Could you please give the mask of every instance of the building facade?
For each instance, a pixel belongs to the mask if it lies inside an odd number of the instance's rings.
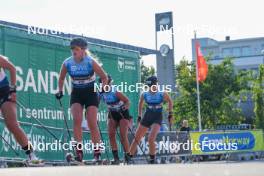
[[[231,41],[228,35],[224,41],[218,41],[214,39],[210,38],[198,38],[199,44],[200,42],[202,52],[204,56],[210,56],[209,62],[213,64],[218,64],[222,62],[224,58],[229,57],[233,58],[233,62],[236,70],[252,70],[256,73],[258,73],[258,69],[260,64],[264,64],[264,37],[232,40]],[[239,102],[238,105],[242,110],[243,113],[246,118],[246,123],[251,123],[254,116],[254,103],[252,99],[251,95],[248,95],[248,99],[244,101]],[[192,57],[194,61],[196,57],[195,52],[195,41],[196,40],[192,39]]]
[[[209,38],[198,38],[197,40],[200,42],[201,48],[203,55],[207,56],[210,55],[211,57],[210,62],[213,64],[217,64],[221,62],[225,57],[230,57],[234,58],[233,62],[235,66],[236,69],[245,69],[258,70],[258,66],[261,64],[264,64],[264,52],[263,54],[264,46],[264,37],[242,39],[232,40],[231,41],[229,36],[228,35],[224,41],[219,41]],[[192,55],[194,59],[195,57],[194,38],[192,41]]]

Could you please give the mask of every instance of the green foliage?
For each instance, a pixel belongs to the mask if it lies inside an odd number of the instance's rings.
[[[144,63],[145,62],[141,61],[141,82],[144,83],[147,78],[155,74],[155,70],[153,66],[148,67],[144,65]]]
[[[243,122],[244,118],[241,112],[241,109],[237,106],[239,101],[241,100],[241,96],[250,89],[248,85],[250,78],[249,72],[244,71],[237,73],[234,68],[231,58],[226,58],[223,62],[217,65],[208,64],[208,74],[207,78],[204,82],[200,83],[201,112],[202,122],[202,127],[208,129],[214,129],[217,124],[238,124]],[[178,87],[179,95],[174,102],[174,108],[175,118],[176,123],[180,123],[184,119],[188,119],[192,128],[196,129],[198,124],[197,113],[197,103],[196,80],[196,72],[194,63],[189,63],[187,60],[183,59],[176,68],[177,72],[177,80],[176,80]]]
[[[254,113],[255,111],[256,121],[256,127],[259,128],[264,129],[264,92],[263,88],[264,70],[264,65],[260,65],[259,68],[259,74],[256,80],[254,81],[253,86],[253,99],[255,104]]]

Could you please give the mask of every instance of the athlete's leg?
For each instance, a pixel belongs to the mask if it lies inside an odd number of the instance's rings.
[[[149,152],[150,156],[155,156],[156,152],[156,147],[155,143],[158,132],[159,134],[160,129],[160,125],[155,123],[151,126],[151,130],[148,137],[149,147]]]
[[[75,103],[71,105],[71,111],[73,118],[73,126],[74,138],[76,142],[81,143],[82,143],[82,130],[81,126],[83,118],[83,110],[82,106],[78,103]]]
[[[98,108],[95,106],[88,106],[86,112],[88,125],[91,133],[91,138],[92,142],[96,145],[97,144],[99,145],[101,141],[101,138],[97,123],[97,116]]]
[[[83,118],[83,109],[81,105],[82,104],[77,103],[73,103],[71,106],[71,111],[73,118],[73,126],[74,138],[77,143],[76,144],[75,148],[76,156],[76,160],[81,162],[83,159],[82,141],[82,130],[81,126]]]
[[[30,144],[28,139],[24,131],[23,131],[18,123],[16,116],[16,104],[13,102],[7,101],[2,105],[1,109],[4,119],[6,125],[9,131],[12,133],[16,140],[20,145],[25,152],[28,157],[28,160],[27,160],[29,164],[38,164],[42,163],[42,160],[39,160],[36,156],[33,151],[33,146]]]
[[[148,128],[144,126],[143,126],[140,124],[136,131],[135,138],[134,138],[130,147],[130,155],[134,156],[133,155],[135,154],[137,147],[138,144],[139,146],[140,141],[144,135],[145,135],[148,130]]]
[[[130,120],[126,119],[122,118],[124,119],[121,119],[119,123],[120,133],[121,142],[124,148],[124,150],[127,154],[129,151],[129,146],[128,133],[128,129],[130,125]]]
[[[16,115],[16,104],[13,102],[7,101],[2,105],[1,109],[4,119],[6,125],[8,129],[14,136],[16,140],[21,146],[23,148],[27,147],[29,143],[28,139],[26,135],[22,129],[20,127],[17,120]],[[27,150],[26,148],[25,150]]]
[[[117,127],[117,123],[114,119],[110,118],[108,120],[108,132],[110,143],[112,150],[118,150],[118,147],[116,141],[116,135]]]
[[[108,132],[110,143],[112,150],[113,155],[115,160],[119,160],[118,153],[118,148],[116,140],[116,134],[118,125],[116,121],[114,119],[110,118],[108,120]]]

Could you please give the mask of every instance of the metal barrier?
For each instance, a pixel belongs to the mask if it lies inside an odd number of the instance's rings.
[[[199,132],[176,132],[178,131],[171,132],[162,132],[158,135],[157,140],[157,154],[158,162],[161,163],[184,162],[182,163],[191,162],[209,161],[214,160],[216,161],[223,160],[227,162],[232,161],[240,161],[247,160],[264,159],[264,151],[263,132],[259,130],[243,131],[221,131]],[[172,143],[176,144],[185,143],[192,144],[192,147],[188,149],[183,151],[182,147],[165,152],[166,153],[161,152],[160,143]],[[216,149],[211,150],[205,145],[216,145],[222,143],[226,145],[236,144],[236,148],[231,150],[231,149],[218,150]],[[148,146],[147,137],[145,137],[140,141],[141,148],[144,148],[146,152],[145,155],[148,154]],[[141,151],[138,146],[138,150],[136,158],[141,164],[144,160],[143,155]],[[205,143],[203,150],[202,147],[198,148],[193,147],[197,143]]]
[[[260,130],[252,130],[246,131],[220,131],[198,132],[189,132],[191,133],[175,131],[160,132],[157,137],[157,159],[159,163],[199,162],[206,160],[213,160],[238,161],[258,159],[264,159],[264,145],[263,132]],[[24,153],[4,125],[2,119],[0,119],[0,130],[1,134],[11,145],[15,149],[19,152],[20,156],[18,158],[3,141],[0,141],[0,167],[6,167],[7,163],[21,163],[25,158]],[[35,144],[42,142],[46,143],[54,141],[54,138],[38,125],[30,123],[21,122],[21,126],[25,131],[30,139]],[[209,150],[208,147],[195,149],[185,146],[205,141],[215,143],[219,143],[220,139],[228,144],[232,142],[238,144],[238,150],[224,150],[220,151],[214,150]],[[41,158],[45,159],[50,165],[65,165],[65,151],[58,151],[54,152],[50,151],[37,151],[37,155]],[[146,163],[146,156],[148,156],[148,135],[146,135],[140,142],[135,158],[138,163]],[[53,132],[59,139],[63,140],[67,134],[64,128],[56,128],[47,126],[47,128]],[[105,159],[107,151],[110,156],[110,160],[112,157],[107,132],[103,130],[102,134],[106,144],[106,151],[102,154]],[[89,131],[84,131],[84,144],[90,141]],[[85,152],[85,160],[88,160],[92,159],[92,152]],[[118,140],[120,158],[123,157],[123,147]],[[130,132],[129,137],[131,143],[133,136]]]

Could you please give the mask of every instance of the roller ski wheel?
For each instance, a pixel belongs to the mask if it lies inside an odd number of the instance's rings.
[[[110,165],[111,163],[109,160],[105,159],[103,160],[101,160],[101,164],[104,165]]]
[[[155,159],[149,159],[148,162],[148,164],[158,164],[157,160]]]
[[[120,160],[114,160],[110,161],[110,164],[113,165],[120,165],[121,161],[120,163]]]
[[[110,160],[105,159],[101,160],[97,160],[95,158],[92,162],[93,165],[109,165],[112,163],[108,161]]]

